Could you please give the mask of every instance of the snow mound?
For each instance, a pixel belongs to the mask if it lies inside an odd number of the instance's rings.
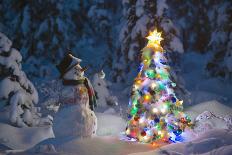
[[[126,121],[121,118],[121,117],[110,114],[104,113],[105,114],[101,113],[96,113],[97,118],[98,120],[98,124],[97,135],[100,136],[104,136],[115,135],[115,136],[120,134],[120,132],[124,131],[126,123]]]
[[[190,114],[193,117],[191,118],[196,118],[196,116],[205,111],[209,111],[212,112],[217,115],[225,115],[232,114],[232,108],[229,107],[215,100],[211,101],[209,101],[198,104],[187,109],[186,108],[186,112]]]
[[[230,155],[232,151],[232,142],[231,140],[232,136],[232,132],[228,130],[222,129],[214,129],[216,130],[211,130],[198,137],[198,138],[190,142],[184,143],[179,143],[167,145],[153,151],[146,152],[140,153],[134,153],[129,155],[155,155],[153,154],[160,155],[168,155],[166,154],[175,155],[179,155],[183,154],[186,155],[195,154],[206,155],[215,154],[226,155]]]
[[[12,149],[17,150],[25,150],[30,148],[42,141],[49,138],[54,138],[54,136],[53,131],[51,126],[41,127],[20,128],[17,128],[6,124],[0,123],[0,144],[2,144]]]
[[[186,108],[186,113],[191,116],[192,120],[195,120],[198,115],[206,111],[212,112],[214,114],[218,116],[222,116],[223,117],[227,115],[232,114],[232,108],[229,107],[220,103],[221,102],[216,101],[212,100],[214,101],[210,101],[204,102],[202,103],[191,107],[187,109]],[[214,118],[207,120],[204,122],[203,123],[207,125],[207,124],[211,126],[210,128],[227,128],[227,126],[225,122],[217,118]]]

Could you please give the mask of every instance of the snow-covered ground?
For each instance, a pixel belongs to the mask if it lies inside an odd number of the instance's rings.
[[[44,127],[20,128],[14,127],[6,124],[0,123],[0,143],[12,149],[16,150],[20,149],[18,150],[24,149],[24,150],[28,149],[42,141],[49,138],[54,138],[54,134],[51,126]]]
[[[231,140],[232,136],[232,131],[223,129],[215,129],[207,132],[190,142],[174,144],[167,145],[155,150],[147,152],[129,154],[132,155],[157,155],[155,154],[162,155],[189,155],[193,154],[204,155],[231,155],[232,151],[232,144]]]
[[[229,155],[232,151],[232,144],[231,140],[232,136],[232,132],[226,128],[225,123],[218,119],[207,120],[213,124],[213,128],[206,130],[208,131],[191,133],[192,134],[187,140],[183,143],[179,143],[162,146],[152,146],[148,144],[142,144],[135,142],[127,142],[120,140],[120,132],[124,130],[125,121],[118,114],[114,114],[97,113],[96,115],[98,119],[98,127],[97,136],[92,138],[84,139],[79,138],[75,137],[64,139],[53,139],[47,140],[39,144],[25,152],[19,152],[14,154],[26,154],[30,155],[37,154],[59,154],[82,155],[128,155],[126,154],[135,155],[165,154],[175,155],[184,154],[184,155],[197,154],[218,154],[220,151],[220,155]],[[210,102],[206,102],[199,104],[187,109],[187,113],[188,113],[192,116],[193,120],[199,112],[200,113],[206,110],[214,112],[216,114],[220,114],[224,115],[232,113],[232,109],[231,108],[220,103],[215,101]],[[59,130],[65,130],[64,128]],[[67,127],[69,126],[67,123]]]
[[[232,132],[224,129],[215,129],[208,132],[202,135],[190,142],[180,143],[176,144],[172,144],[160,147],[155,147],[145,144],[141,144],[137,143],[120,141],[117,137],[108,136],[104,137],[98,137],[90,139],[82,139],[84,140],[76,139],[72,140],[63,144],[54,144],[56,151],[47,149],[41,149],[35,148],[27,152],[17,153],[18,154],[28,155],[37,154],[58,154],[81,155],[129,155],[168,155],[166,154],[173,155],[182,155],[180,154],[186,155],[195,154],[208,155],[212,154],[219,155],[217,154],[224,155],[230,155],[232,151],[232,144],[231,140],[232,136]],[[37,153],[33,152],[36,150]]]
[[[118,136],[120,132],[121,132],[125,129],[126,123],[126,121],[122,118],[118,116],[110,114],[104,113],[97,113],[96,115],[98,119],[98,124],[97,135],[100,136],[107,136],[109,135],[114,136]]]

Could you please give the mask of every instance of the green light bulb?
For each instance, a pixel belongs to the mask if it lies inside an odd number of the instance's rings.
[[[145,75],[149,78],[151,79],[155,78],[156,74],[154,70],[150,69],[149,69],[145,71]]]

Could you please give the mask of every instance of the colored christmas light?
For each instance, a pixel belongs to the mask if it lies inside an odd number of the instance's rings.
[[[153,145],[158,145],[159,142],[172,142],[183,141],[182,133],[183,133],[186,127],[191,127],[192,125],[191,119],[183,113],[183,101],[179,100],[175,95],[173,88],[176,87],[176,84],[170,80],[170,73],[169,75],[170,68],[165,57],[165,52],[159,43],[163,40],[159,31],[155,30],[151,32],[147,38],[148,42],[147,46],[142,50],[141,61],[139,68],[139,72],[134,82],[133,88],[131,93],[131,97],[129,105],[128,118],[127,128],[125,134],[130,139],[139,141],[145,143],[150,143]]]
[[[146,70],[145,73],[146,77],[150,78],[151,79],[155,78],[156,75],[154,70],[150,69]]]

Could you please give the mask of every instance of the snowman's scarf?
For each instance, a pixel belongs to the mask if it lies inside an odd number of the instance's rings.
[[[73,86],[81,84],[84,84],[88,91],[89,101],[89,105],[91,110],[95,110],[93,109],[97,106],[96,101],[96,96],[93,88],[90,82],[87,78],[83,78],[85,79],[75,80],[65,80],[64,78],[63,83],[63,85],[70,86],[72,85]]]

